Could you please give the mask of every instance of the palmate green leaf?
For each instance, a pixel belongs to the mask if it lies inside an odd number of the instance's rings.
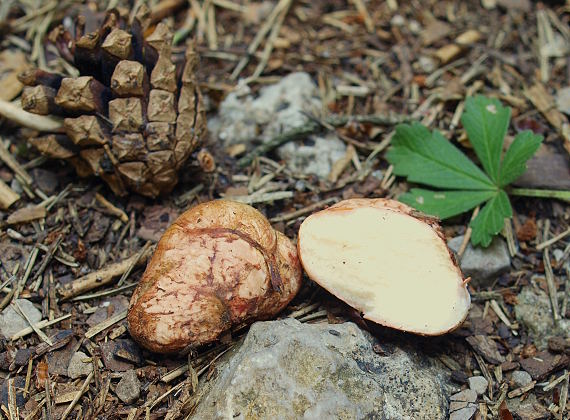
[[[499,185],[500,162],[503,143],[509,124],[511,111],[510,108],[502,106],[499,100],[482,96],[468,97],[465,104],[465,111],[461,118],[462,123],[467,133],[468,138],[474,149],[486,173],[495,184]]]
[[[518,134],[504,156],[501,166],[500,175],[500,186],[503,187],[511,183],[523,174],[526,169],[526,161],[532,157],[539,147],[542,140],[542,136],[534,134],[532,131],[527,130]]]
[[[485,205],[474,220],[470,224],[472,231],[471,242],[475,245],[481,245],[485,247],[489,246],[492,240],[493,236],[500,232],[504,225],[504,219],[512,217],[512,209],[507,195],[504,190],[499,190]]]
[[[403,124],[397,126],[395,134],[392,140],[392,146],[386,156],[389,162],[394,165],[394,174],[401,176],[406,176],[409,181],[446,189],[465,190],[495,190],[496,188],[491,180],[466,156],[441,135],[438,131],[431,132],[425,127],[417,122],[411,125]]]
[[[400,196],[399,201],[409,205],[426,214],[436,216],[441,219],[445,219],[465,212],[488,200],[496,195],[496,191],[491,190],[471,191],[434,191],[417,188],[412,188],[410,191]]]

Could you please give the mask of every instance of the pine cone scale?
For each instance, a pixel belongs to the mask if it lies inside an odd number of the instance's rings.
[[[195,75],[198,57],[192,46],[187,49],[184,62],[177,66],[171,58],[172,33],[162,22],[144,39],[147,23],[144,13],[140,13],[131,26],[125,25],[116,12],[110,12],[99,30],[83,35],[84,22],[78,18],[76,42],[68,42],[72,37],[61,28],[53,38],[63,57],[71,54],[81,76],[75,78],[65,77],[37,70],[21,74],[20,79],[26,86],[25,105],[31,112],[64,115],[65,142],[60,136],[47,136],[33,139],[32,144],[44,155],[71,161],[80,176],[96,175],[102,178],[117,195],[124,195],[129,190],[152,197],[169,192],[178,181],[177,172],[203,140],[206,132],[205,117]]]

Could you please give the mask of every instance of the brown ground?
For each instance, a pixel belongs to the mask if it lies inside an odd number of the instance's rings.
[[[16,293],[42,307],[44,320],[71,316],[43,329],[54,345],[48,346],[37,333],[1,343],[2,411],[6,417],[60,418],[67,409],[71,418],[163,418],[168,411],[172,418],[185,418],[197,401],[187,362],[204,381],[216,372],[211,359],[244,332],[243,328],[224,338],[222,344],[193,352],[189,357],[167,358],[141,351],[126,332],[124,314],[131,293],[143,270],[139,265],[124,277],[65,301],[61,298],[79,277],[148,250],[147,241],[154,242],[178,214],[198,202],[226,196],[246,195],[248,183],[276,169],[271,153],[242,170],[211,138],[209,148],[216,157],[217,171],[202,175],[196,162],[189,162],[174,193],[156,201],[134,195],[117,199],[99,179],[80,180],[69,165],[41,159],[25,142],[34,132],[0,118],[0,133],[4,146],[0,178],[10,186],[17,175],[25,186],[19,201],[0,213],[0,252],[1,308],[7,307]],[[466,146],[458,121],[464,96],[476,93],[497,97],[514,109],[510,134],[528,128],[544,135],[550,153],[562,162],[562,178],[566,176],[570,143],[566,117],[556,111],[551,95],[569,84],[570,6],[565,2],[537,3],[522,0],[371,2],[336,1],[280,1],[287,9],[281,28],[270,42],[262,41],[239,76],[250,77],[260,62],[261,75],[249,83],[254,91],[292,71],[308,71],[317,83],[329,113],[344,115],[397,113],[412,116]],[[471,290],[479,318],[471,317],[457,333],[429,342],[441,359],[453,370],[453,379],[461,383],[479,371],[491,380],[491,389],[480,405],[481,412],[507,419],[513,416],[501,403],[514,389],[506,373],[537,356],[537,349],[522,325],[515,334],[496,315],[500,311],[513,323],[517,292],[533,278],[545,289],[543,253],[535,247],[542,241],[567,230],[570,211],[556,200],[515,198],[513,228],[519,246],[511,272],[501,276],[488,290]],[[268,2],[228,8],[235,2],[207,2],[212,14],[196,14],[204,3],[192,1],[194,12],[187,11],[184,1],[166,1],[152,8],[158,18],[163,15],[179,29],[188,24],[190,16],[199,16],[189,33],[197,38],[202,60],[199,76],[211,113],[236,82],[230,76],[275,5]],[[313,205],[314,210],[346,197],[394,197],[408,187],[401,179],[378,180],[367,175],[374,170],[389,171],[382,150],[371,166],[347,166],[333,184],[281,170],[269,184],[277,191],[296,191],[291,199],[261,202],[255,205],[274,222],[274,226],[293,239],[305,214],[291,213]],[[0,67],[0,95],[8,100],[18,95],[18,85],[4,80],[19,71],[16,58],[4,55],[9,49],[41,65],[45,33],[66,16],[75,16],[85,5],[54,2],[55,8],[22,7],[30,2],[5,0],[0,6]],[[559,415],[569,377],[545,392],[544,385],[561,376],[568,367],[568,342],[551,339],[550,350],[539,355],[550,367],[536,374],[537,385],[520,391],[521,399],[536,397],[535,419]],[[359,321],[352,312],[308,281],[285,315],[306,307],[319,314],[315,321],[347,319]],[[337,129],[343,140],[355,147],[360,163],[383,147],[391,126],[351,123]],[[122,371],[135,367],[142,386],[141,398],[134,405],[120,403],[114,391]],[[97,368],[93,377],[71,380],[65,375],[68,358],[79,349],[88,355]],[[530,185],[555,185],[555,166],[545,162]],[[568,294],[568,272],[552,258],[555,288]],[[464,233],[470,217],[469,213],[444,225],[448,237]],[[499,364],[487,350],[490,342],[508,362]],[[43,202],[42,195],[55,198],[41,209],[21,210]],[[300,178],[310,187],[299,193],[294,187]],[[567,237],[551,247],[565,250]],[[502,308],[496,312],[490,304],[493,300]],[[120,266],[119,274],[135,264]],[[10,165],[10,155],[19,165]],[[215,22],[203,17],[215,15]],[[446,55],[455,48],[457,55]]]

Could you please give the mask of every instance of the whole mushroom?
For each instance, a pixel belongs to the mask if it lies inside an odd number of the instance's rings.
[[[302,272],[295,247],[287,237],[273,228],[265,217],[251,206],[226,200],[218,200],[197,205],[183,214],[169,227],[160,240],[141,280],[133,294],[128,313],[128,325],[131,336],[145,348],[160,353],[169,353],[215,341],[221,334],[237,324],[271,318],[281,311],[293,298],[301,286]]]

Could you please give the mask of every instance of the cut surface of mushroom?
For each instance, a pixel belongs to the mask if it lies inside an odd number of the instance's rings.
[[[439,335],[454,329],[464,320],[470,305],[470,297],[460,271],[436,222],[431,219],[417,215],[413,209],[395,201],[380,199],[354,199],[344,201],[330,208],[312,215],[302,223],[299,233],[298,246],[301,262],[309,277],[333,294],[362,313],[364,318],[389,327],[426,335]]]

